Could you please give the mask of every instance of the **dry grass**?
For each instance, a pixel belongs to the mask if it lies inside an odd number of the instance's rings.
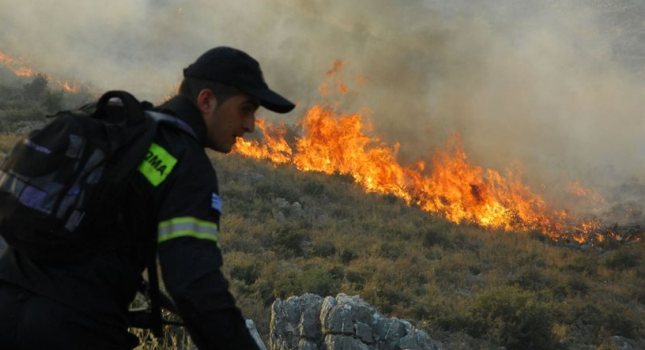
[[[333,295],[337,293],[358,294],[388,315],[414,320],[433,337],[454,348],[569,348],[581,345],[610,348],[610,338],[617,335],[637,340],[645,348],[645,242],[584,250],[562,246],[541,239],[539,235],[488,231],[465,225],[457,226],[407,206],[394,198],[365,194],[346,177],[303,173],[287,167],[277,167],[233,156],[221,156],[213,154],[225,206],[220,243],[225,256],[224,271],[231,283],[231,288],[246,316],[253,319],[266,340],[269,324],[269,307],[275,298],[310,292]],[[145,331],[138,331],[144,343],[139,349],[180,349],[189,347],[183,331],[170,332],[164,341],[153,340]],[[7,152],[22,136],[13,133],[0,133],[0,155]],[[537,324],[541,327],[523,328],[525,324]]]
[[[415,320],[435,337],[447,343],[469,342],[472,346],[485,348],[503,345],[510,349],[520,349],[530,344],[534,348],[564,348],[582,344],[599,346],[615,335],[645,340],[644,322],[645,318],[645,276],[643,243],[585,250],[562,246],[542,239],[539,235],[488,231],[464,225],[456,226],[388,197],[365,194],[344,177],[328,177],[255,162],[235,156],[215,157],[225,208],[222,225],[221,245],[225,255],[225,272],[244,312],[256,321],[262,334],[268,334],[268,307],[275,298],[310,292],[358,294],[387,314]],[[524,329],[519,325],[540,320],[541,327]],[[505,310],[499,300],[514,300]],[[296,201],[303,210],[292,210]]]
[[[12,133],[0,133],[0,155],[8,153],[16,142],[18,142],[24,135]]]

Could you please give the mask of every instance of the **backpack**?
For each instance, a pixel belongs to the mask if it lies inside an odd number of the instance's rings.
[[[0,165],[0,234],[8,244],[34,260],[55,263],[77,261],[101,249],[106,244],[114,244],[114,237],[103,237],[104,229],[118,222],[118,205],[123,202],[128,180],[135,172],[146,156],[160,123],[167,124],[197,138],[191,127],[177,118],[151,110],[152,104],[140,101],[126,91],[107,91],[97,102],[73,111],[61,111],[54,115],[56,119],[40,130],[35,130],[17,144]],[[156,238],[151,240],[145,264],[148,270],[148,283],[143,292],[150,300],[150,306],[145,310],[133,310],[128,317],[132,327],[151,328],[155,336],[162,337],[162,324],[178,324],[163,320],[160,308],[173,309],[172,301],[160,293],[156,261]],[[114,99],[120,100],[119,104],[112,103]]]
[[[32,132],[25,138],[18,142],[0,165],[0,233],[8,244],[35,260],[44,261],[69,261],[87,256],[98,249],[104,239],[98,232],[116,219],[112,214],[125,193],[125,184],[144,158],[155,134],[157,124],[154,119],[146,116],[144,109],[153,105],[140,102],[129,93],[122,91],[108,91],[94,104],[87,105],[77,110],[57,112],[55,119],[43,128]]]

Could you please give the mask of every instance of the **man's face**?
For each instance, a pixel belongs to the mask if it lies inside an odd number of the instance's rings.
[[[259,102],[255,99],[248,95],[242,93],[226,99],[223,103],[219,104],[213,95],[209,96],[210,107],[202,110],[203,115],[207,131],[207,147],[216,151],[224,153],[229,153],[236,141],[236,137],[242,137],[244,133],[253,132],[255,123],[255,113],[259,106]]]

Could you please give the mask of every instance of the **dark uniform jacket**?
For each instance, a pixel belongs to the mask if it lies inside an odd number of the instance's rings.
[[[159,107],[158,111],[176,116],[192,130],[192,134],[178,128],[162,124],[144,161],[129,184],[128,197],[120,209],[123,215],[122,225],[106,228],[119,242],[106,248],[88,261],[60,266],[38,264],[10,247],[0,259],[0,279],[50,298],[86,314],[90,319],[99,320],[104,327],[125,327],[127,308],[141,283],[141,273],[145,267],[149,238],[156,239],[158,257],[165,286],[174,300],[195,344],[201,349],[257,349],[256,345],[245,326],[245,322],[228,289],[228,284],[221,272],[222,256],[218,243],[221,203],[215,171],[205,152],[206,130],[200,113],[189,100],[181,96],[176,96]]]

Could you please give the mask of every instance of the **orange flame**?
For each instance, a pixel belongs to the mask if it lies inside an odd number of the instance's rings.
[[[262,119],[257,119],[256,124],[257,128],[261,131],[264,136],[264,142],[261,143],[256,140],[249,141],[239,138],[235,145],[235,151],[239,153],[247,155],[257,159],[267,159],[274,163],[279,164],[291,163],[293,151],[285,139],[286,131],[286,127],[282,125],[276,127],[269,125]]]
[[[377,137],[366,134],[361,114],[342,114],[320,105],[313,105],[301,121],[302,136],[296,137],[291,144],[285,139],[286,129],[284,125],[273,127],[263,120],[258,120],[258,128],[262,134],[262,141],[255,140],[251,141],[239,140],[234,149],[236,153],[256,159],[266,159],[279,164],[290,164],[304,171],[316,171],[330,174],[337,173],[350,176],[367,191],[395,196],[428,212],[436,213],[455,223],[472,223],[486,228],[525,232],[538,230],[555,239],[571,239],[581,243],[593,239],[593,233],[601,226],[599,221],[588,221],[578,220],[567,212],[550,207],[541,196],[531,191],[521,180],[519,172],[509,171],[504,175],[492,169],[486,169],[470,163],[457,135],[452,138],[445,149],[434,153],[430,167],[423,161],[418,161],[411,166],[403,166],[396,160],[399,144],[388,146]],[[332,74],[340,68],[341,63],[336,62],[328,74]]]
[[[331,67],[325,74],[330,80],[341,72],[346,63],[341,60],[336,60]],[[335,79],[334,83],[335,83],[336,87],[335,91],[341,94],[345,94],[349,91],[349,87],[340,79]],[[333,91],[330,91],[329,83],[325,82],[319,87],[319,93],[323,96],[328,96]]]
[[[583,198],[587,198],[594,202],[604,202],[604,198],[602,196],[592,189],[586,188],[582,184],[579,180],[575,180],[570,182],[566,191],[578,197]]]
[[[22,77],[30,77],[36,74],[29,68],[23,65],[16,59],[0,51],[0,64],[4,65],[10,70],[17,76]]]
[[[30,68],[18,59],[14,58],[7,54],[0,51],[0,64],[4,66],[11,71],[17,76],[26,78],[35,76],[41,74],[50,82],[56,85],[66,93],[76,93],[80,91],[80,85],[74,82],[70,82],[66,80],[59,80],[49,75],[45,74],[39,73]]]
[[[23,77],[31,77],[35,75],[35,73],[30,69],[26,67],[22,67],[18,68],[13,71],[16,76]]]
[[[76,93],[80,91],[80,85],[77,83],[67,81],[63,81],[55,80],[53,81],[60,86],[64,92],[69,93]]]

